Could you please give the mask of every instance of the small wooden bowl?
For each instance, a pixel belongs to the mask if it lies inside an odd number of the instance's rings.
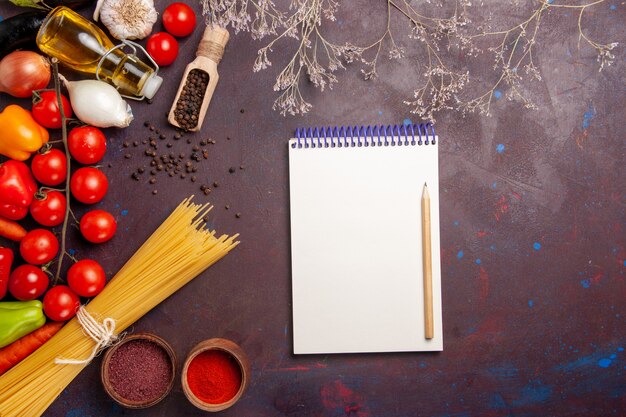
[[[186,358],[181,376],[183,391],[188,400],[195,406],[203,411],[216,412],[229,408],[239,400],[243,394],[249,383],[250,375],[250,367],[248,358],[244,351],[235,343],[227,339],[213,338],[201,342],[194,347]],[[220,350],[225,352],[235,359],[239,367],[241,374],[241,384],[239,389],[235,395],[229,400],[220,404],[214,404],[205,402],[198,398],[190,388],[187,379],[188,368],[193,359],[201,353],[210,350]]]
[[[150,333],[137,333],[126,337],[118,344],[108,349],[104,355],[101,367],[101,380],[106,391],[112,399],[122,406],[131,409],[139,409],[151,407],[159,402],[167,396],[173,388],[176,372],[176,356],[172,347],[165,340],[158,336]],[[144,340],[155,344],[162,348],[167,354],[170,360],[171,368],[171,376],[166,389],[160,396],[154,399],[146,401],[136,401],[127,399],[119,395],[114,389],[110,381],[109,368],[112,357],[115,352],[118,348],[127,343],[136,340]]]

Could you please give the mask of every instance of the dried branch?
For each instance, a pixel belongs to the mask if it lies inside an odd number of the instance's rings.
[[[392,59],[403,59],[407,56],[406,48],[398,44],[392,28],[393,19],[402,19],[410,24],[411,47],[420,52],[422,68],[412,99],[405,101],[411,111],[424,119],[434,120],[436,114],[444,110],[456,109],[463,113],[474,112],[488,114],[496,90],[503,89],[508,99],[519,101],[527,108],[537,108],[531,98],[524,92],[523,83],[528,80],[541,80],[540,70],[535,64],[533,53],[538,43],[542,18],[549,9],[575,9],[578,13],[579,48],[582,41],[595,49],[600,71],[612,64],[615,59],[613,51],[617,43],[601,43],[590,38],[583,29],[583,18],[588,9],[607,0],[599,0],[579,5],[553,4],[553,0],[536,0],[529,16],[507,29],[485,30],[482,25],[472,25],[470,18],[471,0],[456,0],[452,10],[445,3],[433,4],[428,0],[418,7],[412,0],[386,0],[386,26],[370,45],[358,45],[353,42],[338,44],[324,36],[322,27],[325,22],[335,20],[339,5],[338,0],[289,0],[288,11],[282,11],[272,0],[201,0],[207,24],[231,26],[235,32],[248,31],[253,39],[271,38],[269,42],[259,50],[253,68],[255,72],[269,68],[272,64],[269,56],[279,44],[293,42],[297,45],[289,61],[279,73],[273,88],[279,95],[272,107],[284,115],[305,114],[313,107],[302,95],[300,86],[304,78],[322,91],[338,82],[335,72],[357,62],[365,80],[373,80],[379,76],[378,65],[382,56]],[[497,81],[484,94],[468,100],[461,97],[471,78],[467,70],[455,68],[454,54],[460,51],[467,57],[474,57],[482,53],[484,45],[493,45],[485,49],[495,57],[493,67]],[[447,17],[430,16],[423,10],[432,6],[442,14],[449,13]]]

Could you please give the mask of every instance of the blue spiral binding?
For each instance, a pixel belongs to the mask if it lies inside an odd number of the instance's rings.
[[[291,143],[291,148],[316,148],[388,146],[409,146],[436,145],[436,134],[433,124],[429,122],[420,124],[386,125],[336,126],[332,127],[298,128],[295,132],[295,141]]]

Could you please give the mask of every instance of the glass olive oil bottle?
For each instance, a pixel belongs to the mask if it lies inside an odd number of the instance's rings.
[[[117,48],[100,28],[82,16],[67,7],[61,6],[52,10],[43,23],[38,33],[36,41],[41,51],[52,57],[56,57],[63,64],[79,72],[94,75],[116,87],[123,94],[140,97],[144,96],[149,99],[153,97],[162,83],[162,78],[155,74],[155,70],[140,60],[133,54],[126,54],[121,48]]]

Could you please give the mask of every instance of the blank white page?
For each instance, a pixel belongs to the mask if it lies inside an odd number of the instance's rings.
[[[366,352],[418,351],[437,351],[443,349],[442,330],[439,213],[438,145],[299,148],[290,146],[297,140],[291,139],[289,146],[294,354]],[[422,255],[421,199],[425,181],[428,186],[431,202],[434,327],[434,339],[425,340]]]

